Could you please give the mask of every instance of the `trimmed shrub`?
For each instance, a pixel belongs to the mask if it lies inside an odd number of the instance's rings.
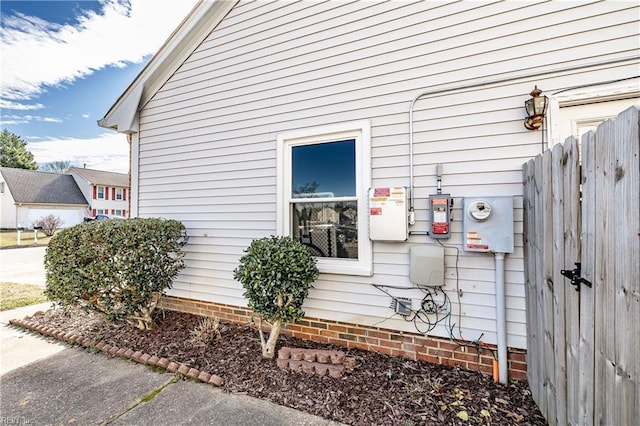
[[[273,358],[275,354],[275,346],[283,324],[297,321],[305,315],[302,306],[312,284],[317,278],[319,273],[316,264],[316,259],[311,256],[305,245],[288,237],[271,236],[253,241],[245,251],[246,253],[240,260],[240,264],[234,271],[234,278],[240,282],[245,290],[244,295],[248,300],[248,306],[255,312],[259,314],[259,328],[263,358]],[[271,326],[270,335],[266,342],[263,334],[262,325],[263,320]]]
[[[187,241],[184,225],[178,221],[172,220],[134,218],[126,220],[106,220],[87,222],[60,231],[50,241],[45,253],[46,287],[45,292],[48,298],[64,306],[73,305],[104,313],[110,320],[123,320],[140,329],[153,329],[152,315],[165,289],[171,288],[173,280],[184,266],[182,249]]]

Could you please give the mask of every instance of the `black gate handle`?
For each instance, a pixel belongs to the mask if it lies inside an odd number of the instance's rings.
[[[590,288],[592,287],[592,283],[581,276],[581,265],[580,261],[575,263],[576,268],[572,270],[561,270],[561,274],[565,277],[571,280],[571,284],[575,286],[575,291],[580,291],[580,284],[585,284]]]

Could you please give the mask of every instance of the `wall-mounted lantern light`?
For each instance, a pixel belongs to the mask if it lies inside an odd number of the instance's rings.
[[[529,130],[537,130],[542,127],[548,104],[548,97],[539,95],[543,92],[535,86],[534,90],[530,94],[532,97],[525,102],[525,108],[527,113],[527,117],[524,121],[524,126]]]

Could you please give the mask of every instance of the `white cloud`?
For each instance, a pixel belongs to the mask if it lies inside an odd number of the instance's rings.
[[[129,146],[126,135],[113,133],[106,133],[98,137],[90,139],[51,139],[28,143],[27,148],[34,156],[35,162],[40,163],[59,161],[69,161],[75,166],[120,173],[127,173],[129,169]]]
[[[5,126],[9,125],[13,125],[28,124],[34,122],[58,123],[62,123],[65,121],[63,119],[56,117],[47,117],[31,115],[19,115],[3,114],[0,118],[0,125]]]
[[[44,108],[44,105],[40,103],[32,104],[28,104],[8,101],[0,98],[0,109],[21,110],[36,110]]]
[[[29,100],[43,92],[45,86],[71,82],[107,66],[123,66],[128,62],[140,63],[146,55],[155,53],[195,4],[195,0],[130,0],[130,9],[114,0],[105,0],[103,14],[89,12],[81,18],[76,26],[51,23],[35,17],[23,15],[3,17],[3,26],[0,30],[0,42],[2,46],[2,80],[0,84],[0,97],[11,100]]]

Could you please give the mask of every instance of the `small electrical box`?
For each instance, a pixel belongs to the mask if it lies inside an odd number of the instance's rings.
[[[408,192],[406,187],[387,187],[385,188],[371,188],[369,191],[369,237],[373,241],[405,242],[408,238],[408,209],[407,194]]]
[[[410,271],[409,278],[411,282],[419,287],[439,287],[444,285],[444,247],[433,245],[420,245],[410,247]]]
[[[431,238],[437,239],[450,238],[451,207],[450,209],[451,201],[451,196],[448,194],[433,194],[429,196],[431,225],[430,234]]]
[[[411,311],[411,299],[403,297],[396,297],[392,299],[391,308],[395,310],[395,313],[405,316],[410,315]]]
[[[487,252],[510,253],[514,252],[513,196],[495,197],[475,197],[463,199],[463,222],[464,250],[472,252]]]

